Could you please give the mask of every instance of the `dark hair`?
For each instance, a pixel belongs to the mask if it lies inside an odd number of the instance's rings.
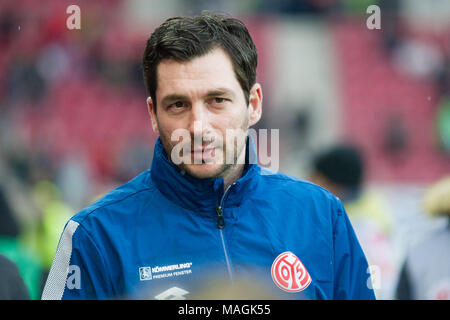
[[[320,154],[315,158],[314,165],[314,169],[321,173],[333,182],[346,187],[359,188],[363,180],[364,170],[364,165],[362,155],[357,147],[348,145],[338,145]]]
[[[243,91],[248,105],[249,99],[249,93],[256,80],[257,52],[253,41],[245,25],[239,20],[226,15],[207,12],[205,11],[198,16],[192,17],[174,17],[168,19],[153,32],[147,42],[142,62],[144,81],[147,91],[156,106],[157,73],[157,66],[163,59],[172,59],[178,61],[188,61],[194,58],[202,56],[217,48],[222,48],[228,54],[231,59],[236,77]]]

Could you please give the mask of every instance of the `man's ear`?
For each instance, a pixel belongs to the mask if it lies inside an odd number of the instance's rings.
[[[249,95],[249,127],[253,126],[254,125],[260,120],[262,113],[262,103],[263,97],[261,85],[259,83],[255,83],[251,89]]]
[[[156,119],[156,112],[155,107],[151,98],[152,97],[148,97],[146,103],[147,101],[147,106],[148,112],[151,118],[152,127],[154,132],[158,134],[159,134],[159,131]]]

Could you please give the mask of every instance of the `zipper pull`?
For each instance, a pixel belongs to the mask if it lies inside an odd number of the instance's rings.
[[[222,214],[222,207],[220,206],[218,206],[216,210],[217,216],[218,216],[217,225],[219,229],[220,229],[224,228],[225,224],[225,222],[224,218]]]

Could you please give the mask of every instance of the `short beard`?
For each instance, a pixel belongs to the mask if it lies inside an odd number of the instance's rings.
[[[232,163],[227,163],[227,148],[226,143],[222,143],[223,151],[223,163],[214,173],[205,175],[200,174],[197,172],[193,172],[189,166],[183,163],[176,165],[183,173],[183,171],[195,178],[201,179],[216,178],[224,177],[228,174],[232,172],[239,164],[245,164],[245,152],[247,143],[248,135],[248,117],[245,117],[244,123],[241,125],[240,129],[246,132],[244,137],[244,141],[239,150],[237,149],[238,139],[233,139],[233,159]],[[168,159],[173,163],[170,156],[174,145],[172,145],[170,137],[160,134],[161,143]],[[242,163],[238,163],[238,161],[241,156],[244,156]],[[191,137],[191,141],[195,141],[193,137]],[[206,163],[203,159],[202,164]],[[244,152],[244,155],[241,154]]]
[[[176,165],[180,170],[185,172],[195,178],[203,179],[212,178],[218,178],[226,176],[227,173],[232,172],[234,168],[238,165],[238,160],[242,154],[242,152],[245,152],[248,137],[246,136],[243,144],[239,150],[237,150],[237,141],[234,141],[234,150],[236,150],[233,154],[233,162],[231,163],[226,162],[227,149],[225,144],[223,151],[223,158],[224,163],[212,174],[203,176],[197,172],[193,172],[189,166],[183,163]],[[160,135],[162,145],[164,150],[166,154],[167,159],[172,162],[169,155],[170,155],[174,146],[167,141],[165,136]],[[203,159],[202,164],[206,163]]]

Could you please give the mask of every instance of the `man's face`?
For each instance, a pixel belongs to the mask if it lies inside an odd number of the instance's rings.
[[[244,163],[245,155],[245,145],[248,128],[259,120],[261,115],[262,92],[259,84],[255,84],[251,89],[248,106],[241,87],[235,75],[230,57],[222,50],[218,48],[203,56],[195,58],[188,62],[180,62],[172,60],[162,60],[157,68],[157,74],[158,84],[156,92],[157,106],[155,111],[152,99],[148,98],[147,103],[152,119],[153,128],[160,136],[162,144],[169,159],[192,176],[199,178],[222,177],[232,173],[236,167],[236,163]],[[226,139],[229,133],[234,139]]]

